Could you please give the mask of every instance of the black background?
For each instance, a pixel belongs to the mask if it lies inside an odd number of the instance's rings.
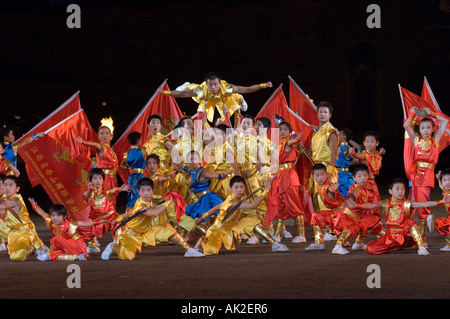
[[[420,96],[425,75],[443,112],[449,114],[450,94],[448,84],[450,52],[450,0],[414,1],[410,0],[382,1],[349,0],[345,1],[306,0],[302,1],[229,0],[225,1],[138,1],[78,1],[81,11],[81,29],[69,29],[66,24],[68,1],[0,1],[0,104],[0,118],[4,124],[15,125],[17,139],[80,89],[81,104],[95,130],[100,124],[101,118],[111,115],[115,122],[117,139],[165,79],[172,90],[185,82],[201,83],[205,74],[210,71],[217,71],[229,82],[238,85],[249,85],[272,80],[275,89],[280,83],[289,102],[289,75],[318,104],[322,99],[331,102],[335,109],[331,122],[339,129],[347,127],[353,130],[357,142],[362,143],[362,134],[368,130],[377,130],[381,137],[380,146],[388,149],[378,181],[382,183],[393,177],[404,177],[403,160],[403,114],[398,84]],[[250,114],[256,115],[274,89],[245,95]],[[381,7],[381,29],[371,29],[366,26],[367,7],[372,2]],[[180,109],[188,115],[194,115],[197,105],[192,99],[177,99]],[[450,166],[448,149],[441,154],[437,170]]]

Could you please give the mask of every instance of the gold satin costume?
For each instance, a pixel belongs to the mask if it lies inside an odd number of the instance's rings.
[[[223,219],[227,213],[228,209],[234,204],[240,201],[242,198],[237,197],[232,193],[223,203],[219,213],[216,217],[212,226],[208,228],[207,232],[201,243],[202,248],[204,255],[209,255],[218,254],[222,245],[228,250],[234,250],[235,248],[234,239],[239,245],[241,241],[241,235],[244,234],[251,236],[255,233],[267,241],[270,245],[274,243],[274,239],[270,235],[257,216],[253,215],[242,216],[242,213],[240,209],[236,210],[224,223]]]
[[[154,246],[159,243],[166,242],[171,240],[176,244],[182,247],[186,251],[190,248],[177,233],[175,229],[168,223],[168,218],[166,212],[164,212],[154,217],[145,216],[144,214],[132,220],[126,224],[125,229],[122,233],[118,235],[116,242],[112,247],[112,250],[117,253],[120,260],[134,260],[137,251],[141,252],[143,244]],[[153,200],[149,202],[145,201],[140,197],[136,202],[129,216],[131,217],[142,209],[154,206],[158,201]],[[168,201],[163,204],[168,209],[174,205],[172,201]]]
[[[199,105],[197,111],[198,112],[204,112],[209,122],[213,122],[214,118],[214,110],[216,108],[221,117],[222,122],[226,121],[224,109],[224,105],[227,109],[230,117],[240,108],[240,104],[244,101],[242,95],[233,92],[232,85],[221,79],[220,90],[215,94],[211,93],[206,85],[206,81],[200,84],[201,85],[192,83],[187,85],[185,89],[186,91],[195,90],[196,94],[193,98]]]
[[[148,140],[147,140],[143,146],[143,149],[147,155],[154,154],[158,155],[160,160],[160,169],[161,173],[165,175],[173,170],[171,155],[171,151],[165,147],[165,142],[170,141],[170,139],[165,135],[161,133],[157,133]]]
[[[4,231],[9,230],[7,237],[7,246],[11,260],[16,261],[25,261],[28,255],[40,248],[44,246],[43,242],[38,235],[35,226],[31,220],[25,203],[21,195],[16,193],[15,195],[9,196],[3,195],[2,199],[6,202],[10,201],[14,201],[18,203],[20,207],[18,211],[16,212],[22,221],[22,223],[17,220],[8,210],[6,210],[5,219],[1,228]],[[6,235],[5,233],[2,237]]]
[[[174,146],[174,153],[176,157],[180,157],[181,162],[177,164],[187,163],[188,162],[186,157],[191,150],[197,150],[201,156],[202,152],[202,146],[199,137],[189,136],[191,137],[186,137],[182,136],[184,137],[179,138]],[[196,202],[197,198],[189,188],[189,181],[184,174],[179,173],[175,178],[174,182],[174,191],[179,191],[187,205],[191,204]]]
[[[261,185],[257,175],[259,174],[256,169],[256,165],[258,162],[258,137],[251,134],[237,134],[236,136],[235,157],[241,174],[247,172],[251,174],[250,177],[246,178],[247,184],[246,183],[247,195],[258,189]],[[251,215],[255,216],[257,212],[264,217],[267,210],[267,200],[265,199],[258,207],[258,209],[242,210],[242,214],[246,216]],[[259,190],[248,202],[251,202],[262,194]]]
[[[312,146],[312,158],[315,163],[322,163],[326,165],[327,169],[327,173],[331,173],[330,181],[337,184],[338,178],[338,172],[336,168],[330,165],[331,154],[331,150],[329,145],[328,140],[331,134],[334,133],[338,136],[337,130],[334,127],[329,121],[321,126],[317,131],[313,133],[311,142]],[[320,204],[317,199],[318,195],[316,191],[315,182],[311,175],[308,187],[308,189],[313,189],[312,197],[314,206],[316,211],[322,210],[326,210],[326,207]]]
[[[230,181],[234,174],[234,170],[230,163],[228,162],[226,153],[229,152],[234,154],[234,150],[232,146],[227,142],[220,144],[215,146],[211,151],[211,162],[206,165],[205,167],[209,172],[219,173],[232,172],[226,176],[222,176],[222,179],[210,179],[210,189],[217,194],[224,200],[231,194]],[[234,160],[236,163],[236,159],[234,155]]]
[[[172,225],[179,226],[186,231],[193,231],[197,229],[197,225],[195,224],[195,220],[189,216],[185,214],[181,216],[179,221],[177,221],[177,217],[174,204],[168,206],[165,213],[166,213],[168,220]],[[163,183],[163,186],[156,185],[156,182],[155,182],[153,194],[152,201],[156,203],[162,200],[167,193],[171,191],[170,188],[170,181],[168,180]],[[157,173],[148,175],[154,182],[155,177],[159,175],[158,171]]]

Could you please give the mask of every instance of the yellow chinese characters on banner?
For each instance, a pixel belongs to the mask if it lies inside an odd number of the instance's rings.
[[[78,220],[88,220],[89,207],[82,197],[85,190],[86,185],[79,182],[84,180],[82,170],[72,159],[64,148],[56,141],[47,135],[42,138],[36,140],[20,149],[19,153],[28,167],[27,171],[29,175],[32,173],[34,178],[39,179],[40,183],[54,204],[55,202],[66,206],[68,213],[68,218]]]

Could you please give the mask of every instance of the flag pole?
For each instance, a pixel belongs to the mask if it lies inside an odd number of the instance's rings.
[[[289,112],[305,124],[312,128],[316,127],[315,126],[308,123],[301,117],[287,106],[288,105],[284,105],[284,106],[287,110]]]
[[[400,84],[398,84],[399,91],[401,99],[403,109],[404,119],[405,120],[407,119],[406,114],[406,112],[404,102],[402,93]]]
[[[432,91],[428,81],[426,77],[424,75],[424,79],[427,89],[427,90],[431,98],[432,99],[435,106],[440,112],[442,112]]]

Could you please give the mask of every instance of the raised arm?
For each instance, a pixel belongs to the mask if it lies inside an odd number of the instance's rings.
[[[26,145],[39,138],[41,138],[46,134],[42,132],[40,132],[35,134],[25,139],[19,143],[17,145],[17,149],[18,149]]]
[[[445,118],[439,115],[436,115],[436,119],[438,120],[439,124],[439,128],[435,135],[435,136],[437,143],[439,143],[447,128],[448,122],[449,121]]]
[[[45,219],[49,217],[50,215],[43,210],[37,203],[33,198],[28,198],[29,201],[32,206],[33,210],[39,214],[39,215]]]
[[[412,142],[415,138],[415,134],[414,130],[411,125],[412,117],[411,115],[404,123],[403,125],[408,135]]]
[[[252,93],[261,90],[261,89],[270,88],[273,86],[271,82],[267,82],[265,83],[257,84],[246,87],[242,86],[238,86],[232,85],[233,93],[243,94]]]
[[[19,178],[20,172],[16,167],[15,168],[13,164],[11,164],[8,166],[8,170],[9,168],[17,178],[18,176]]]
[[[78,136],[79,137],[74,137],[73,139],[76,143],[85,145],[93,147],[99,151],[100,153],[103,149],[103,146],[99,143],[91,141],[85,141],[82,137]]]
[[[181,91],[172,91],[160,89],[157,92],[164,95],[171,96],[175,98],[191,98],[197,96],[197,94],[195,90]]]

